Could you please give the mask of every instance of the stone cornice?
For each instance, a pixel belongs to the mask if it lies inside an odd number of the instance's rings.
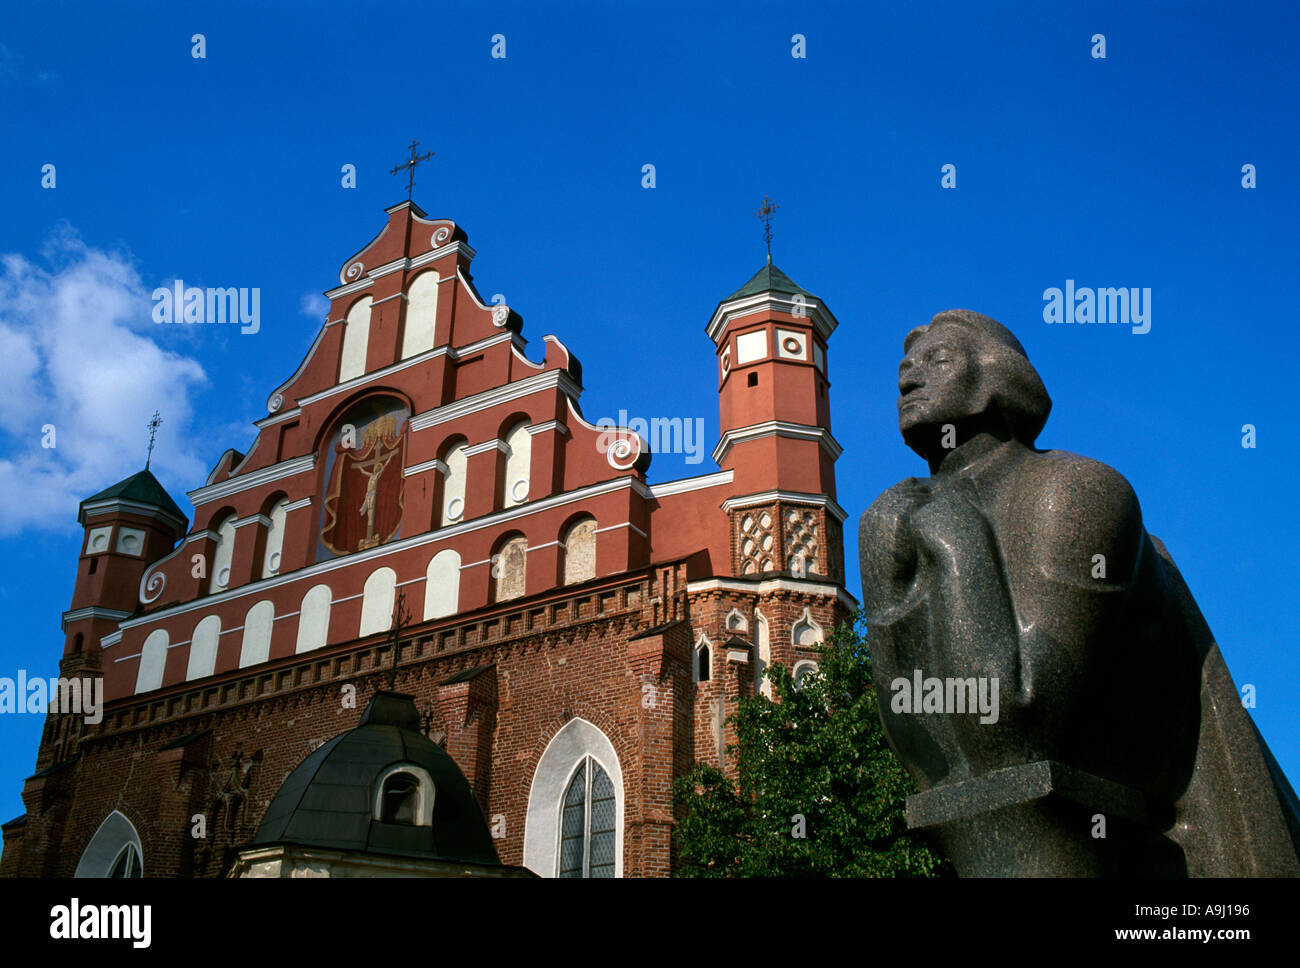
[[[810,323],[825,343],[839,323],[820,300],[812,298],[797,303],[793,296],[785,293],[766,292],[720,304],[706,328],[706,332],[715,344],[730,324],[745,317],[760,313],[780,313],[793,317],[796,321]]]
[[[130,612],[116,610],[95,606],[90,606],[79,609],[65,611],[62,616],[62,629],[66,634],[68,623],[87,619],[94,620],[105,620],[119,622],[123,619],[130,617]]]
[[[190,499],[196,508],[201,506],[259,486],[288,478],[313,470],[317,456],[313,453],[284,461],[187,492]]]
[[[857,601],[839,583],[786,578],[772,578],[752,580],[729,578],[711,578],[687,582],[687,594],[715,591],[727,591],[759,595],[766,595],[776,592],[835,597],[847,608],[856,611],[859,606]]]
[[[776,490],[759,493],[732,497],[723,502],[721,507],[724,512],[729,512],[733,509],[755,505],[771,503],[776,501],[825,507],[829,513],[841,523],[846,519],[847,513],[834,499],[824,494],[813,494]]]
[[[734,443],[775,435],[795,439],[816,440],[834,461],[842,454],[842,448],[827,429],[819,426],[800,424],[786,421],[772,420],[762,423],[728,430],[723,433],[712,455],[715,462],[720,464]]]
[[[111,498],[91,503],[83,503],[79,510],[79,523],[85,526],[88,519],[99,514],[123,511],[152,519],[179,523],[183,528],[189,523],[187,519],[175,515],[162,508],[152,505],[120,498]]]
[[[411,417],[409,421],[412,431],[420,431],[549,389],[558,389],[572,399],[576,399],[581,393],[581,389],[564,370],[554,369],[475,394]]]
[[[724,485],[732,482],[735,473],[730,469],[701,476],[648,485],[650,496],[656,498],[664,497],[681,493]]]

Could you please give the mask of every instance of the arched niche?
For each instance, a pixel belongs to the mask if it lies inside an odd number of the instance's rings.
[[[608,777],[614,790],[615,806],[614,877],[621,877],[623,872],[624,813],[625,807],[623,781],[619,759],[612,744],[602,731],[587,720],[574,718],[558,731],[548,744],[533,775],[526,818],[523,864],[541,877],[556,877],[559,872],[559,854],[565,795],[577,770],[587,758],[598,764]]]

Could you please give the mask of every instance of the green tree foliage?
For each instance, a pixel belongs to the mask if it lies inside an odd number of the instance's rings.
[[[818,670],[804,675],[797,689],[788,670],[776,663],[767,669],[775,701],[761,695],[743,698],[732,717],[739,743],[727,750],[736,756],[738,788],[719,769],[702,763],[674,784],[674,802],[685,812],[675,831],[679,854],[677,877],[756,877],[807,876],[884,877],[951,875],[951,865],[905,828],[904,801],[916,788],[884,739],[860,615],[853,626],[841,625],[822,648]]]

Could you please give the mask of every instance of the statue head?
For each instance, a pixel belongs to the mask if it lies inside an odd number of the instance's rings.
[[[1011,436],[1031,447],[1047,419],[1052,404],[1047,391],[1019,341],[1006,327],[986,316],[967,310],[950,310],[935,315],[930,323],[913,329],[904,340],[905,357],[899,367],[899,428],[909,446],[927,460],[934,458],[936,443],[945,424],[958,426],[963,437],[984,430]]]

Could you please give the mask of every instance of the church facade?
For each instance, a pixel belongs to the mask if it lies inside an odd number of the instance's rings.
[[[64,630],[62,677],[103,677],[103,721],[51,713],[23,797],[26,814],[3,825],[2,876],[221,876],[249,868],[249,851],[288,778],[324,745],[353,730],[378,695],[401,695],[401,723],[449,754],[471,789],[502,865],[544,876],[670,876],[674,867],[672,781],[700,761],[724,766],[735,698],[762,688],[762,668],[777,661],[799,674],[815,666],[818,643],[857,606],[843,586],[843,511],[836,502],[827,354],[836,320],[824,304],[769,264],[717,307],[706,328],[716,354],[721,433],[712,474],[651,484],[649,444],[630,428],[589,424],[581,412],[582,366],[561,339],[546,335],[541,363],[528,358],[519,313],[481,300],[469,270],[475,252],[456,223],[428,218],[410,201],[391,207],[380,234],[341,266],[328,317],[302,365],[271,395],[249,452],[226,451],[191,497],[191,522],[147,469],[83,501],[78,514],[86,533]],[[374,805],[375,821],[416,823],[438,803],[436,790],[409,789],[410,804],[383,818],[389,789],[369,775],[337,795]],[[328,799],[328,784],[315,783],[310,796]]]

